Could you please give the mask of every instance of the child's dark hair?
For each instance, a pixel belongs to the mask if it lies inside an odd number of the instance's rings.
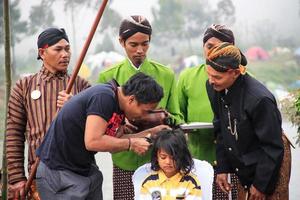
[[[146,104],[149,103],[158,103],[163,97],[163,90],[161,86],[151,77],[140,72],[131,77],[122,87],[122,90],[125,96],[134,95],[138,103]]]
[[[151,169],[157,172],[160,168],[158,162],[157,154],[160,149],[162,149],[168,154],[173,157],[176,167],[177,170],[184,174],[188,174],[191,170],[193,168],[194,164],[191,154],[188,148],[187,142],[183,132],[179,129],[174,129],[176,130],[163,130],[158,133],[157,136],[154,141],[152,153],[151,158]]]

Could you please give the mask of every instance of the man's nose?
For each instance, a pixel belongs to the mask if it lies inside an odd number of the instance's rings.
[[[137,53],[143,53],[143,49],[142,46],[139,45],[137,48]]]
[[[62,51],[63,57],[66,57],[70,55],[70,52],[65,50]]]

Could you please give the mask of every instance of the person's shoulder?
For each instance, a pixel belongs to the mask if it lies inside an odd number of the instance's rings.
[[[104,69],[104,70],[100,72],[100,76],[101,74],[103,75],[113,73],[119,69],[121,67],[125,65],[126,61],[126,59],[122,61],[113,65],[107,69]]]
[[[156,61],[149,59],[148,60],[148,61],[152,66],[156,68],[163,73],[173,76],[175,75],[173,70],[169,67]]]
[[[158,172],[157,171],[153,171],[147,175],[142,184],[142,185],[146,184],[150,182],[157,181],[159,178]]]
[[[197,175],[192,172],[189,173],[183,176],[182,180],[189,182],[192,182],[195,186],[195,187],[199,186],[200,181],[199,180]]]
[[[254,100],[259,101],[263,99],[271,99],[272,101],[275,100],[275,99],[273,95],[265,85],[256,79],[251,76],[247,74],[244,76],[246,88],[247,90],[247,94]]]
[[[194,75],[200,73],[198,72],[202,72],[206,73],[205,70],[205,64],[202,64],[192,67],[187,68],[182,71],[181,72],[179,76],[180,77],[189,77],[190,75]]]
[[[35,78],[37,77],[38,73],[32,73],[28,74],[21,74],[19,79],[16,82],[16,86],[20,86],[25,87]]]

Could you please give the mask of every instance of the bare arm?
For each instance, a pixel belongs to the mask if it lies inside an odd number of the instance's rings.
[[[85,143],[86,149],[90,151],[105,152],[116,152],[123,151],[131,149],[132,150],[136,153],[141,154],[145,153],[148,149],[150,144],[143,138],[130,138],[132,139],[124,138],[118,138],[106,135],[105,134],[106,129],[107,127],[107,123],[104,119],[97,115],[89,115],[87,118],[86,124],[84,141]]]

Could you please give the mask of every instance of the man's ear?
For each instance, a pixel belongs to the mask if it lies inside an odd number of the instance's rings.
[[[44,54],[46,49],[42,48],[39,48],[38,51],[39,55],[43,60],[44,58]]]
[[[133,103],[135,99],[135,96],[134,95],[130,95],[129,98],[129,104]]]
[[[120,37],[119,38],[119,42],[124,49],[125,47],[125,40]]]
[[[239,69],[235,69],[237,70],[234,70],[234,78],[236,79],[241,73]]]

